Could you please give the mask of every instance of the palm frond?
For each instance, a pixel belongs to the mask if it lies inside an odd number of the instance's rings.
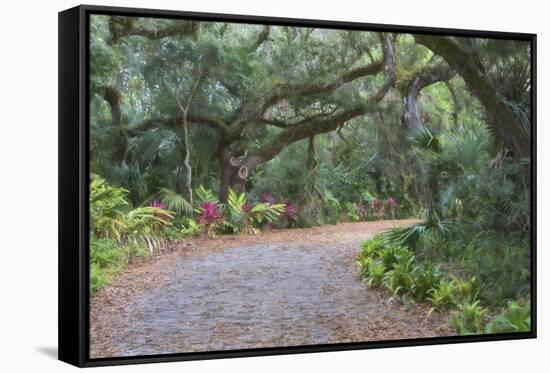
[[[418,126],[413,126],[407,129],[407,137],[410,142],[414,145],[422,149],[430,150],[435,153],[441,152],[441,146],[439,138],[435,136],[426,126],[420,125],[416,125]]]
[[[193,214],[193,208],[191,205],[184,197],[172,190],[167,188],[161,188],[159,192],[159,197],[161,201],[165,204],[168,210],[189,215]]]

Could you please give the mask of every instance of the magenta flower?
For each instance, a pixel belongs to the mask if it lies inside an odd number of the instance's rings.
[[[161,209],[165,209],[166,207],[166,205],[156,199],[151,202],[150,207]]]
[[[221,219],[221,215],[216,204],[211,202],[202,202],[199,206],[201,212],[198,218],[199,224],[210,225],[215,223]]]
[[[365,207],[362,203],[358,202],[353,204],[356,214],[360,217],[366,216],[365,215],[366,211]]]
[[[371,207],[373,208],[374,212],[374,213],[378,219],[382,219],[384,215],[384,203],[378,199],[376,198],[375,198],[371,200]]]
[[[275,199],[272,193],[267,191],[263,193],[261,198],[261,202],[266,203],[267,203],[270,205],[274,203],[275,201]]]
[[[287,219],[296,220],[298,214],[297,207],[291,204],[287,201],[282,202],[285,204],[284,218]]]
[[[242,209],[243,213],[247,214],[250,213],[250,212],[254,206],[253,204],[247,201],[242,205]]]

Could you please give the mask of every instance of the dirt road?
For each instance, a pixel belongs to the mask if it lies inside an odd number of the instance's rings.
[[[268,232],[258,236],[238,237],[233,236],[210,239],[198,239],[182,242],[175,252],[129,269],[108,286],[95,294],[91,302],[91,348],[91,358],[219,350],[397,339],[452,335],[447,315],[427,315],[427,305],[405,306],[390,297],[389,293],[381,289],[367,289],[358,278],[355,260],[361,242],[394,225],[391,221],[348,223],[329,226]],[[405,226],[414,222],[401,219],[394,224]]]

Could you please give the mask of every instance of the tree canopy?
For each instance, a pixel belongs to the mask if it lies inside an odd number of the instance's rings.
[[[491,157],[506,156],[519,161],[528,159],[530,146],[530,51],[528,42],[501,40],[295,27],[95,15],[91,19],[91,137],[92,170],[131,190],[134,201],[142,201],[159,187],[167,187],[192,199],[192,188],[205,183],[218,191],[221,200],[226,201],[229,188],[239,191],[251,188],[254,176],[294,143],[308,144],[313,152],[316,136],[327,134],[320,146],[334,150],[348,145],[357,138],[368,138],[385,131],[390,148],[377,143],[377,149],[360,149],[366,144],[355,144],[355,151],[366,152],[362,161],[369,164],[367,173],[375,183],[380,183],[380,164],[393,162],[407,152],[393,148],[409,146],[400,142],[407,133],[423,128],[434,131],[451,129],[460,122],[474,121],[491,133]]]

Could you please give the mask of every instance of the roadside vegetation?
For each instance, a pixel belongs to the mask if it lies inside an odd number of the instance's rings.
[[[406,302],[429,302],[433,312],[452,312],[452,324],[460,334],[493,333],[530,330],[531,257],[531,80],[529,43],[521,41],[323,29],[94,15],[90,21],[90,290],[100,289],[136,258],[146,258],[174,247],[188,236],[253,235],[270,230],[374,220],[418,219],[420,223],[386,232],[365,243],[358,261],[366,285],[387,288],[393,296]]]

